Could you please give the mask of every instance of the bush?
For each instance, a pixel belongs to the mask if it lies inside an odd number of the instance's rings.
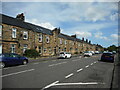
[[[39,56],[39,53],[34,49],[29,49],[25,51],[24,56],[32,58],[35,58]]]
[[[76,54],[78,54],[78,52],[73,53]]]

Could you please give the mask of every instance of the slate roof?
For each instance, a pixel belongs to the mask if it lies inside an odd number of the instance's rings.
[[[31,23],[25,22],[15,18],[1,14],[0,15],[0,19],[2,16],[2,23],[10,25],[16,26],[30,30],[34,30],[32,31],[37,32],[49,35],[53,35],[52,30],[46,28],[36,25],[35,25]],[[63,38],[68,40],[77,41],[81,42],[81,40],[77,38],[72,37],[61,33],[57,35],[59,36],[57,37]]]
[[[8,16],[1,14],[0,13],[0,17],[2,18],[2,23],[10,25],[16,26],[30,30],[32,30],[36,32],[44,33],[45,34],[52,35],[52,31],[48,29],[44,28],[40,26],[35,25],[27,22],[24,22],[18,19]]]
[[[11,17],[1,14],[0,15],[1,19],[2,17],[2,23],[10,25],[17,26],[22,28],[29,29],[30,31],[31,28],[27,26],[24,22],[15,18]]]

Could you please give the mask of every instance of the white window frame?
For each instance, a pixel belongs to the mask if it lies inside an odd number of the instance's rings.
[[[42,47],[39,46],[39,53],[42,54]]]
[[[28,31],[24,31],[23,33],[23,39],[26,40],[28,39]],[[24,36],[25,34],[26,36],[25,38]]]
[[[11,53],[15,53],[15,44],[11,44]]]
[[[27,51],[28,46],[29,45],[25,44],[23,46],[23,53],[25,53],[26,49]]]
[[[12,38],[16,38],[16,34],[17,30],[16,28],[12,28]]]
[[[44,48],[44,53],[47,53],[47,48]]]
[[[62,44],[62,39],[60,37],[60,44]]]
[[[49,36],[46,36],[46,42],[49,43],[50,41],[50,40]]]
[[[38,36],[39,42],[42,42],[42,34],[39,34]]]
[[[2,36],[2,25],[0,25],[0,36]]]
[[[2,52],[2,44],[0,44],[0,55]]]
[[[65,45],[67,44],[67,40],[64,41]]]

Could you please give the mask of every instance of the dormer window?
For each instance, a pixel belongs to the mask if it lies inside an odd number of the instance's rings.
[[[49,43],[49,36],[46,36],[46,42]]]
[[[42,42],[42,34],[39,34],[38,36],[39,42]]]
[[[28,39],[28,33],[29,32],[25,31],[23,33],[23,39],[26,39],[24,40]]]
[[[12,38],[16,38],[16,28],[12,28]]]

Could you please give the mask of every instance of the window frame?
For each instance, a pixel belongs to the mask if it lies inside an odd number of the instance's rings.
[[[38,41],[41,42],[42,42],[42,38],[43,38],[42,34],[39,34],[38,37]]]
[[[49,36],[46,36],[46,43],[50,43],[50,39]]]
[[[15,53],[15,44],[11,44],[11,53]]]
[[[12,38],[17,38],[17,29],[16,28],[12,28]]]
[[[23,46],[23,53],[25,53],[26,49],[27,51],[28,46],[29,45],[25,44]],[[26,46],[26,47],[25,48],[25,46]]]
[[[28,31],[24,31],[23,33],[23,39],[26,40],[28,39]],[[24,35],[26,35],[26,37],[25,39]]]

